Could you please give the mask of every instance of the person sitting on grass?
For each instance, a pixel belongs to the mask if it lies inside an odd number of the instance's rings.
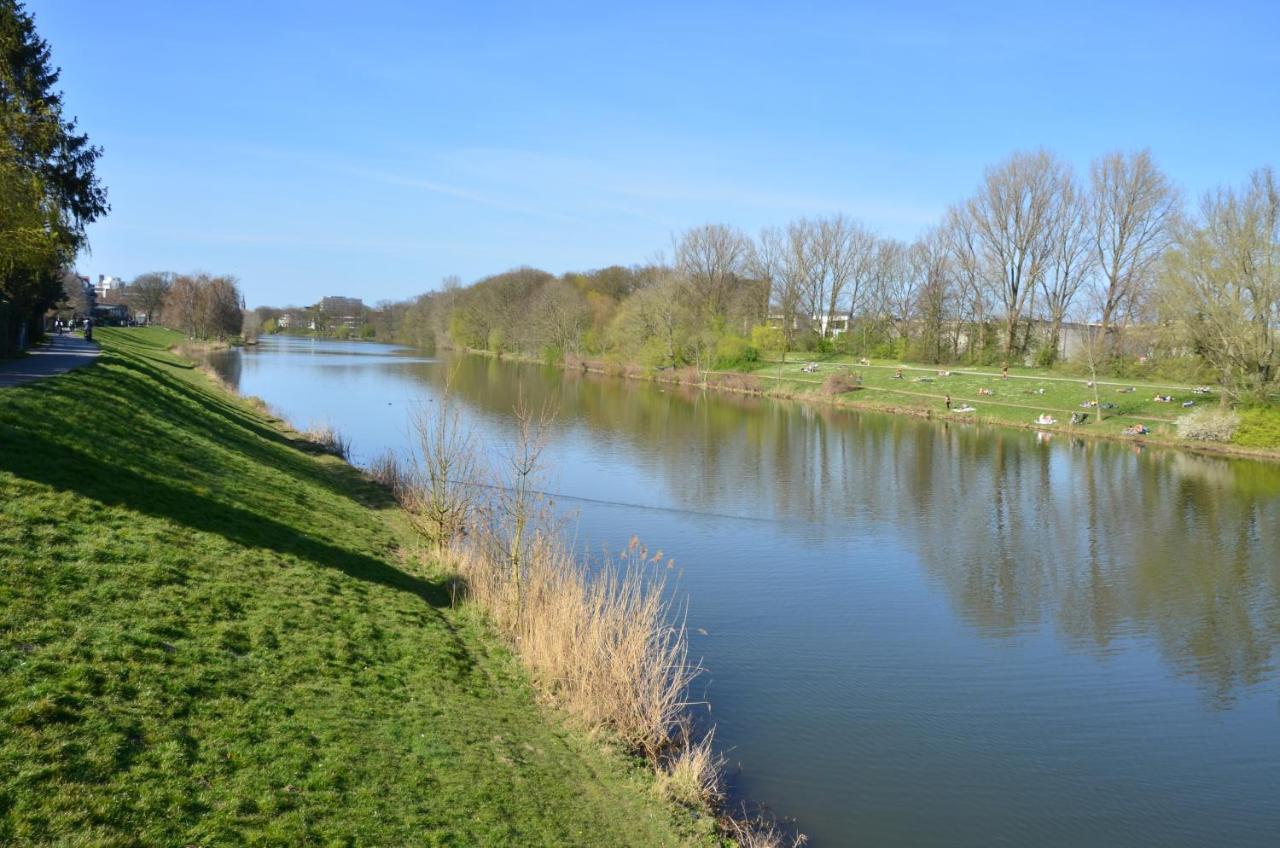
[[[1173,398],[1171,396],[1162,394],[1156,394],[1153,399],[1155,402],[1164,403],[1169,403],[1173,402]]]
[[[1125,428],[1123,432],[1126,435],[1130,436],[1145,435],[1150,432],[1146,426],[1140,423]]]
[[[980,387],[978,390],[978,394],[981,396],[994,396],[994,392],[992,389],[985,387]]]
[[[904,379],[903,374],[903,368],[897,368],[892,378],[896,380],[900,380]]]
[[[1042,425],[1053,425],[1057,423],[1053,417],[1047,413],[1043,413],[1036,419],[1035,423]]]

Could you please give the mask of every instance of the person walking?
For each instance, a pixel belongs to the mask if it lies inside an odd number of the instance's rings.
[[[949,394],[945,394],[945,406],[948,411],[950,411],[952,406],[951,398]]]

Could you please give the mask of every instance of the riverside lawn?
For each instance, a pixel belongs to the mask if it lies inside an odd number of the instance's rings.
[[[1127,427],[1144,423],[1157,440],[1193,445],[1176,437],[1176,419],[1196,410],[1219,405],[1219,390],[1211,385],[1208,394],[1196,394],[1197,385],[1099,375],[1095,391],[1088,378],[1043,368],[1011,367],[1006,381],[997,368],[925,365],[877,359],[864,366],[856,357],[794,353],[784,362],[773,360],[744,365],[741,371],[759,378],[764,393],[794,395],[817,394],[828,375],[849,372],[862,376],[862,388],[836,396],[838,400],[866,408],[925,413],[936,416],[1030,427],[1041,414],[1048,414],[1057,421],[1056,429],[1070,429],[1075,433],[1120,436]],[[1271,438],[1280,420],[1280,409],[1274,405],[1241,411],[1241,425],[1232,443],[1246,449],[1280,450],[1280,438]],[[971,413],[947,412],[944,405],[949,394],[954,408],[968,404],[976,410]],[[1071,428],[1068,424],[1073,413],[1088,414],[1087,423]],[[1104,409],[1101,422],[1097,408],[1084,405],[1094,401],[1112,406]],[[1156,402],[1156,395],[1170,396],[1173,402]],[[803,370],[811,362],[818,367],[813,373]],[[1184,401],[1193,401],[1193,407],[1182,407]],[[894,379],[900,369],[903,379]],[[993,394],[979,394],[981,388]]]
[[[157,329],[98,331],[105,352],[98,365],[22,388],[0,390],[0,676],[0,843],[107,845],[233,844],[432,845],[712,845],[708,824],[657,799],[647,767],[574,730],[538,704],[519,665],[474,610],[453,608],[441,577],[416,571],[400,550],[410,537],[390,496],[338,458],[325,455],[248,401],[228,394],[167,349],[182,337]]]

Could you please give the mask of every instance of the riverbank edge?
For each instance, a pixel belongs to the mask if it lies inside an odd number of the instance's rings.
[[[257,424],[297,444],[312,442],[313,448],[302,451],[320,463],[337,463],[348,473],[359,476],[344,487],[346,496],[408,551],[418,548],[408,529],[408,521],[399,507],[370,506],[360,492],[361,485],[377,485],[364,470],[314,444],[307,433],[298,430],[259,397],[242,394],[222,380],[198,355],[228,349],[224,343],[190,345],[176,339],[163,349],[186,368],[198,373],[207,385],[206,391],[221,395],[257,420]],[[671,823],[670,834],[683,845],[725,848],[734,844],[721,835],[696,826],[700,817],[695,810],[691,819],[690,809],[662,796],[653,773],[641,767],[643,759],[626,752],[613,742],[575,726],[562,712],[539,697],[531,683],[525,678],[521,684],[541,721],[555,734],[572,738],[573,750],[598,752],[603,761],[612,761],[609,772],[630,775],[625,783],[611,777],[614,792],[633,794],[637,805],[656,804],[665,809]],[[513,655],[493,628],[483,621],[483,611],[475,610],[460,615],[477,617],[486,638]],[[583,757],[583,765],[602,782],[606,780],[599,763]],[[423,557],[418,560],[428,573],[440,572]],[[230,425],[218,421],[215,427],[230,430]],[[485,645],[485,653],[493,648]]]
[[[647,791],[659,795],[674,817],[707,815],[716,822],[719,832],[710,837],[725,848],[755,846],[759,848],[783,848],[787,845],[799,846],[804,839],[790,822],[778,822],[761,810],[751,814],[737,814],[719,800],[704,797],[697,809],[663,797],[658,776],[646,768]],[[225,380],[199,355],[223,351],[230,347],[224,344],[190,345],[176,342],[168,351],[188,362],[221,392],[252,407],[259,415],[280,433],[294,439],[313,442],[317,449],[334,457],[363,478],[382,486],[367,470],[353,464],[343,450],[330,450],[330,443],[316,438],[312,431],[300,431],[263,398],[244,394]],[[609,739],[603,743],[608,756],[614,756],[633,766],[648,763],[643,757],[624,751]],[[396,528],[390,520],[384,519],[389,531],[398,536],[406,536],[408,521],[400,506],[395,511],[403,526]],[[572,725],[571,716],[554,704],[543,701],[559,723]],[[589,731],[575,729],[583,745],[601,741]],[[487,622],[486,627],[498,639],[497,629]],[[718,780],[724,782],[723,767],[718,767]],[[477,610],[478,615],[488,616],[483,610]],[[526,683],[533,692],[535,687]]]
[[[814,392],[741,388],[708,381],[705,376],[761,379],[752,372],[736,371],[703,371],[701,381],[687,382],[677,378],[663,379],[664,373],[676,375],[682,372],[649,372],[634,363],[621,363],[604,368],[585,361],[573,366],[563,359],[555,362],[531,356],[467,348],[443,348],[452,352],[510,361],[556,367],[565,372],[577,371],[626,380],[681,386],[744,396],[776,399],[860,412],[870,412],[966,426],[978,425],[1022,431],[1044,432],[1057,435],[1226,458],[1243,459],[1280,464],[1280,449],[1254,448],[1224,443],[1204,442],[1148,436],[1130,436],[1092,431],[1087,428],[1068,424],[1042,425],[969,415],[941,414],[929,409],[848,398],[849,394],[829,396]]]

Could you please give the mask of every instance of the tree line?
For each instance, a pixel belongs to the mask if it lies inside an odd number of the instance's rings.
[[[654,367],[726,367],[767,354],[817,350],[930,362],[1054,364],[1062,356],[1064,328],[1072,327],[1080,354],[1114,367],[1139,357],[1212,370],[1232,398],[1260,397],[1276,390],[1280,371],[1280,194],[1271,168],[1258,169],[1242,186],[1212,190],[1189,210],[1182,193],[1146,150],[1100,155],[1080,174],[1050,150],[1016,152],[985,170],[973,193],[948,207],[938,223],[910,242],[884,236],[843,213],[799,218],[751,237],[733,226],[711,223],[675,235],[669,259],[640,266],[555,275],[525,266],[463,285],[457,279],[408,301],[381,303],[366,316],[378,339],[547,357],[590,356]]]
[[[246,320],[253,313],[246,313],[238,279],[229,275],[212,275],[202,272],[183,274],[171,272],[149,272],[140,275],[121,288],[110,293],[104,302],[125,304],[137,316],[151,323],[161,323],[183,332],[191,339],[205,340],[214,339],[225,340],[253,329],[253,322]]]

